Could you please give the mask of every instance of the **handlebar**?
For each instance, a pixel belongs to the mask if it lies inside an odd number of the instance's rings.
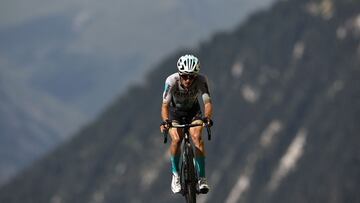
[[[197,124],[172,124],[171,127],[174,128],[188,128],[200,126],[202,126],[205,124],[201,124],[195,123]]]
[[[200,126],[205,126],[207,130],[208,138],[208,140],[211,140],[211,131],[210,126],[206,123],[202,123],[204,124],[175,124],[171,125],[170,129],[171,128],[188,128]],[[164,143],[167,143],[167,140],[168,130],[167,130],[163,132],[164,138]]]

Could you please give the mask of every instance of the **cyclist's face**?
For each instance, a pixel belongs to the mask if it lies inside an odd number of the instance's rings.
[[[181,81],[182,85],[186,88],[190,87],[196,76],[197,75],[185,74],[184,75],[180,75],[181,79]]]

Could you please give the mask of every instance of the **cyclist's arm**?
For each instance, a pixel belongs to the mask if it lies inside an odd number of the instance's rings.
[[[205,117],[209,118],[210,119],[212,118],[213,110],[213,108],[211,100],[207,100],[209,101],[205,102],[204,107],[204,113]]]
[[[200,91],[204,105],[204,116],[211,119],[212,117],[213,108],[211,98],[209,89],[208,84],[207,78],[205,77],[204,76],[202,85],[200,87]]]
[[[161,112],[161,116],[163,121],[165,121],[169,119],[169,104],[167,103],[162,103]]]
[[[171,78],[167,77],[169,78],[166,79],[165,86],[163,94],[163,98],[161,110],[161,117],[163,121],[165,121],[169,119],[169,105],[171,100],[172,94],[171,96],[172,86],[172,82]]]
[[[169,119],[169,103],[166,98],[164,92],[164,97],[161,108],[161,117],[163,122],[167,122]],[[160,127],[160,131],[163,133],[167,128],[165,125],[161,125]]]

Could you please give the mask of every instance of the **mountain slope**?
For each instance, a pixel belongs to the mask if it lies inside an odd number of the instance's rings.
[[[1,67],[0,84],[0,155],[1,153],[0,166],[1,170],[0,175],[0,185],[2,184],[12,176],[16,174],[20,168],[24,168],[35,159],[43,155],[50,149],[68,138],[69,135],[75,132],[84,121],[84,117],[74,112],[63,104],[48,95],[36,91],[28,87],[19,80],[20,75],[18,75],[11,70],[7,70]]]
[[[232,33],[220,33],[194,51],[201,58],[202,72],[208,75],[215,107],[215,125],[213,129],[213,140],[207,143],[207,173],[211,187],[211,193],[199,197],[200,202],[356,202],[360,201],[358,179],[360,167],[358,125],[360,106],[359,84],[360,80],[360,27],[358,23],[360,8],[359,1],[306,1],[294,0],[279,2],[269,10],[256,14]],[[100,116],[97,121],[85,128],[73,139],[36,164],[0,190],[0,202],[7,202],[150,202],[184,202],[182,197],[172,195],[170,189],[170,167],[167,155],[168,145],[162,145],[162,136],[158,131],[161,94],[165,77],[174,71],[177,58],[187,50],[173,54],[159,64],[142,85],[132,87]]]

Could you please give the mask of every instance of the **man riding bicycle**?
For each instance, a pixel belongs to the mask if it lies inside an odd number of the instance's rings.
[[[184,135],[182,129],[175,128],[171,128],[171,124],[182,124],[184,118],[186,123],[207,123],[210,127],[212,124],[212,104],[207,82],[207,78],[199,73],[200,69],[200,63],[197,57],[190,55],[184,55],[179,58],[177,64],[178,72],[175,73],[167,77],[163,94],[163,101],[161,111],[161,115],[163,122],[160,128],[161,132],[168,130],[172,141],[170,147],[171,161],[172,177],[171,188],[174,193],[179,193],[181,190],[180,178],[179,174],[180,146]],[[195,161],[199,177],[198,185],[201,193],[206,193],[210,190],[205,175],[205,149],[204,142],[202,138],[202,134],[203,126],[198,126],[190,129],[190,134],[196,149],[195,150]],[[203,118],[198,98],[201,95],[204,106],[204,116]]]

